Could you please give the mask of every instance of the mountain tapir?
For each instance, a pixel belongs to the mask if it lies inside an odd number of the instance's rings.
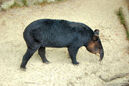
[[[48,63],[49,62],[46,57],[45,54],[45,48],[48,47],[54,47],[59,48],[64,47],[68,48],[68,51],[73,64],[79,64],[76,59],[76,56],[78,51],[81,46],[85,46],[88,51],[95,54],[98,53],[100,54],[100,60],[102,60],[104,55],[104,52],[103,47],[101,43],[101,41],[99,37],[99,31],[100,30],[96,29],[94,31],[88,26],[84,24],[79,22],[75,22],[66,20],[56,19],[40,19],[33,22],[26,27],[23,33],[23,36],[27,46],[27,50],[24,56],[23,57],[22,62],[20,67],[22,68],[26,68],[26,65],[28,61],[34,53],[38,50],[38,54],[39,54],[41,58],[44,63]]]

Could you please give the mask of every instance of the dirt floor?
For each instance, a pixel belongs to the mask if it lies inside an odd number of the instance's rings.
[[[11,9],[5,12],[0,12],[0,86],[121,86],[129,83],[129,54],[127,53],[129,49],[129,43],[126,39],[126,35],[123,27],[120,23],[117,17],[115,12],[121,7],[127,7],[125,0],[68,0],[62,2],[49,4],[44,6],[37,6],[17,8]],[[26,71],[22,71],[19,67],[23,56],[26,50],[26,45],[23,39],[23,32],[26,26],[31,22],[38,19],[43,19],[41,18],[63,19],[80,22],[84,23],[90,26],[91,28],[100,30],[100,38],[101,38],[105,53],[104,59],[100,64],[99,60],[99,56],[94,55],[88,52],[84,47],[80,48],[77,56],[77,60],[81,63],[77,66],[72,65],[71,61],[66,48],[47,48],[46,56],[51,63],[47,64],[42,63],[41,59],[36,51],[36,53],[33,56],[28,62]]]

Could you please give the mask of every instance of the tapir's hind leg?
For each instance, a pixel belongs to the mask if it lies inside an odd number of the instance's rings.
[[[30,49],[32,48],[28,48],[24,56],[23,57],[22,62],[20,67],[22,68],[26,68],[26,65],[28,61],[38,48],[37,46],[36,48]]]
[[[45,47],[40,47],[38,51],[38,55],[39,54],[41,58],[44,63],[49,63],[49,62],[46,57],[45,54]]]

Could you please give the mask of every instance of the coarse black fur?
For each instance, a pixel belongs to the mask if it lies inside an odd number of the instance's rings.
[[[78,64],[78,62],[76,60],[76,55],[78,51],[78,50],[81,46],[85,46],[87,47],[89,42],[91,41],[94,35],[94,33],[92,29],[86,25],[82,23],[67,21],[68,20],[64,20],[46,19],[42,19],[35,21],[28,25],[25,30],[23,34],[24,38],[25,41],[27,46],[27,50],[24,56],[23,57],[22,61],[21,68],[25,68],[26,65],[31,56],[32,56],[37,49],[40,56],[41,57],[43,62],[47,63],[49,61],[46,59],[45,52],[45,47],[67,47],[68,49],[69,54],[72,60],[73,65],[74,64]]]

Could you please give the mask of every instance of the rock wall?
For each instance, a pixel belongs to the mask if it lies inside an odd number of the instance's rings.
[[[13,7],[17,6],[18,7],[26,6],[30,6],[38,4],[43,4],[41,3],[48,2],[49,3],[57,1],[62,1],[60,0],[0,0],[0,10],[6,10]]]

